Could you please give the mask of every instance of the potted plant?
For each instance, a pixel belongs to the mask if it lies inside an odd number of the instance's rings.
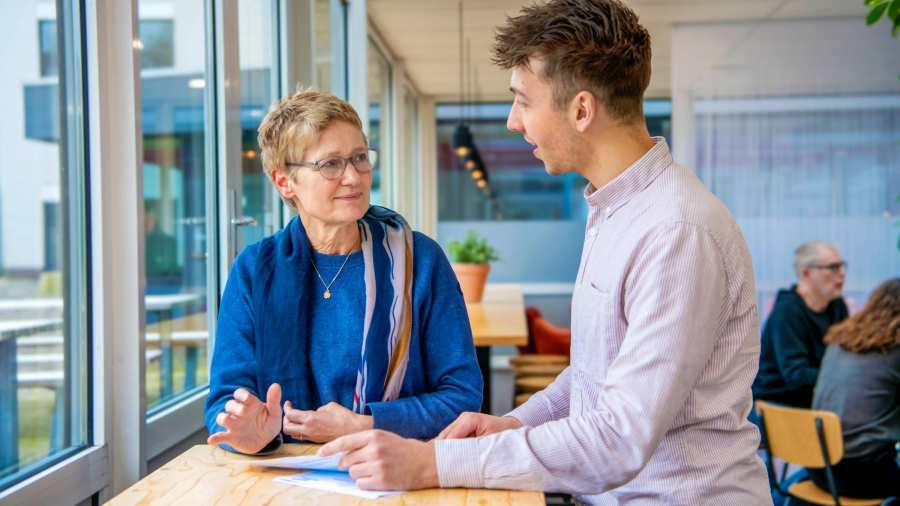
[[[490,263],[499,259],[494,248],[489,245],[486,239],[478,237],[471,229],[466,235],[463,241],[450,241],[447,246],[453,269],[458,279],[466,302],[480,302],[482,297],[487,277],[490,270]]]

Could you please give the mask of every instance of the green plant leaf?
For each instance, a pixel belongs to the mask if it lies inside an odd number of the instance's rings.
[[[892,20],[896,22],[899,14],[900,16],[900,0],[893,0],[889,5],[887,12],[887,17]]]
[[[897,17],[899,18],[895,19],[891,34],[892,34],[892,37],[897,37],[898,33],[900,33],[900,16]]]
[[[871,7],[877,4],[884,3],[890,0],[864,0],[864,5],[867,7]]]
[[[881,3],[871,9],[866,19],[866,24],[871,26],[879,21],[887,9],[888,5],[887,3]]]
[[[486,239],[478,237],[475,232],[470,230],[462,241],[450,241],[447,245],[448,253],[451,259],[455,263],[475,263],[473,264],[488,263],[494,261],[499,260],[496,250],[489,245]]]

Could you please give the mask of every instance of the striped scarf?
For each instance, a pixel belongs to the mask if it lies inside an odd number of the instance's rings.
[[[309,360],[310,300],[318,288],[318,279],[311,273],[312,249],[306,231],[296,216],[283,230],[261,241],[253,277],[252,299],[256,337],[255,342],[255,363],[258,392],[264,394],[272,383],[287,381],[285,394],[297,409],[313,410],[322,405],[313,382],[312,365]],[[353,399],[353,411],[364,414],[367,403],[393,400],[399,397],[407,368],[411,334],[412,310],[413,235],[408,225],[400,215],[383,207],[371,206],[359,223],[365,267],[365,291],[366,301],[360,361]]]
[[[364,414],[368,400],[387,401],[398,399],[408,364],[412,312],[413,242],[412,231],[401,215],[382,207],[372,206],[358,224],[362,240],[361,244],[365,267],[365,289],[366,301],[360,362],[355,389],[353,411]],[[383,371],[383,381],[379,375],[373,373]]]

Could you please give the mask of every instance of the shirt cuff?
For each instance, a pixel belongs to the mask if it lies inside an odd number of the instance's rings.
[[[478,446],[479,438],[467,438],[465,439],[452,439],[435,441],[435,456],[439,483],[442,488],[484,488],[484,479],[481,473]]]

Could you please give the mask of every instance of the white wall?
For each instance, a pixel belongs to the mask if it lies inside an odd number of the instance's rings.
[[[693,166],[693,100],[699,98],[809,95],[862,95],[900,92],[900,40],[890,37],[888,22],[868,28],[861,17],[798,20],[709,23],[674,25],[672,32],[672,48],[673,150],[677,161]]]
[[[841,110],[896,110],[900,84],[900,39],[891,38],[887,22],[868,28],[861,17],[799,20],[676,25],[672,32],[672,57],[673,139],[675,159],[694,168],[698,144],[714,144],[728,150],[729,139],[716,137],[714,128],[700,133],[694,122],[700,107],[719,106],[734,113],[786,114]],[[817,166],[804,159],[790,179],[773,182],[781,185],[781,197],[765,184],[773,184],[764,172],[759,172],[760,184],[743,188],[749,198],[770,202],[761,216],[736,216],[751,249],[763,313],[770,294],[794,280],[791,263],[793,249],[802,242],[817,239],[836,243],[849,263],[846,290],[858,306],[864,302],[864,296],[880,281],[900,271],[900,253],[897,249],[896,211],[892,218],[889,201],[883,214],[856,215],[832,205],[833,215],[801,216],[781,216],[778,205],[784,198],[798,197],[817,182],[809,178],[833,178],[840,172],[830,167],[829,146],[822,145],[822,175],[813,174]],[[875,185],[889,184],[898,167],[896,157],[878,157],[867,160],[853,159],[856,165],[844,169],[857,172],[847,180],[866,184],[865,174],[874,174]],[[752,171],[766,153],[761,153],[737,169]],[[753,100],[764,97],[825,97],[800,100]],[[841,132],[853,130],[851,125],[832,125]],[[877,195],[883,188],[873,188],[862,194]],[[746,145],[746,139],[734,139],[735,144]],[[753,136],[753,128],[747,128],[747,136]],[[828,179],[828,186],[840,180]],[[738,97],[752,99],[726,101]],[[896,135],[897,129],[885,135]]]

